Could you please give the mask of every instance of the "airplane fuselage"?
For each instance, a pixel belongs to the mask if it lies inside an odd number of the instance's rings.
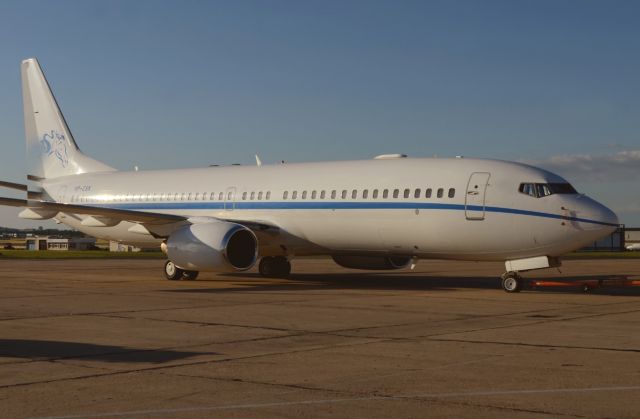
[[[543,256],[557,256],[582,247],[615,229],[618,219],[610,210],[586,196],[574,193],[554,193],[547,196],[534,196],[521,192],[522,185],[568,184],[563,178],[546,171],[522,164],[495,160],[456,158],[394,158],[376,160],[248,166],[233,166],[157,171],[111,172],[74,175],[45,181],[42,188],[57,202],[197,217],[207,216],[230,221],[262,223],[279,227],[278,235],[262,234],[259,244],[259,255],[376,254],[468,260],[506,260]],[[133,223],[121,222],[114,226],[98,227],[83,225],[84,216],[64,214],[57,218],[67,225],[97,237],[129,243],[146,244],[158,243],[159,239],[133,228]]]

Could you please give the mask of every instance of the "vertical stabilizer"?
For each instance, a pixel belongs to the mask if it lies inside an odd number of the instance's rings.
[[[35,58],[22,61],[21,68],[26,144],[28,173],[30,179],[37,180],[90,172],[111,171],[116,170],[107,165],[82,154],[73,137],[38,62]]]

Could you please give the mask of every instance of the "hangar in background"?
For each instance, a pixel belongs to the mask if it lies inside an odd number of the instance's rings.
[[[640,228],[634,227],[627,227],[624,225],[620,225],[620,227],[610,235],[595,242],[590,246],[581,249],[581,251],[625,251],[625,247],[630,244],[640,243]]]
[[[95,249],[96,239],[94,238],[80,238],[76,237],[70,238],[63,238],[52,236],[47,236],[43,237],[31,237],[26,239],[25,244],[25,249],[30,251],[51,250],[63,251],[76,250],[90,250]]]

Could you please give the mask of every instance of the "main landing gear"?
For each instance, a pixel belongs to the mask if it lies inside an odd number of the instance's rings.
[[[280,256],[275,257],[264,257],[260,260],[259,267],[259,272],[263,277],[274,278],[284,278],[290,275],[291,269],[291,265],[287,258]]]
[[[194,271],[184,270],[177,267],[171,260],[167,260],[165,264],[164,270],[166,279],[171,280],[195,280],[200,272]]]
[[[505,292],[512,293],[519,292],[523,289],[524,281],[520,275],[516,272],[507,272],[502,275],[502,287]]]

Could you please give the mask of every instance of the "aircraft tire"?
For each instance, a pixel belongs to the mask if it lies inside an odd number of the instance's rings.
[[[258,268],[261,276],[269,278],[282,278],[286,277],[290,274],[291,270],[291,264],[285,257],[279,256],[277,257],[265,257],[261,258]]]
[[[183,273],[182,279],[187,280],[196,280],[199,274],[199,272],[197,271],[189,271],[185,270]]]
[[[275,257],[262,257],[259,263],[258,268],[260,275],[264,277],[273,277],[275,273]]]
[[[277,257],[273,259],[275,259],[276,271],[276,277],[280,278],[284,278],[289,276],[291,272],[291,263],[284,257]]]
[[[505,292],[512,293],[520,292],[522,289],[522,281],[519,275],[515,272],[509,272],[502,276],[502,287]]]
[[[172,261],[168,260],[167,260],[165,264],[164,271],[166,279],[171,280],[181,280],[184,274],[184,271],[176,266]]]

